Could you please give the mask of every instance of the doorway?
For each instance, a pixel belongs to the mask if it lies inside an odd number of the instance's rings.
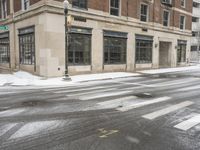
[[[171,42],[160,42],[159,45],[160,45],[159,50],[159,66],[160,68],[164,68],[171,67],[171,58],[170,51],[172,44]]]

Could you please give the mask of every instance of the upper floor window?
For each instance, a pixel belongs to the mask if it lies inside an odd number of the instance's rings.
[[[120,6],[120,0],[110,0],[110,14],[115,16],[119,16]]]
[[[181,0],[181,6],[184,7],[185,7],[186,3],[186,1],[185,0]]]
[[[169,26],[169,22],[170,14],[168,11],[164,11],[163,14],[163,26]]]
[[[1,8],[2,12],[1,10],[2,15],[2,19],[5,19],[7,16],[7,1],[6,0],[2,0],[1,3]]]
[[[141,4],[140,20],[142,21],[145,22],[149,21],[148,20],[148,5],[144,4]]]
[[[197,17],[192,17],[192,22],[199,22],[199,18]]]
[[[171,0],[162,0],[161,2],[165,4],[171,4]]]
[[[30,4],[30,0],[22,0],[22,10],[27,10]]]
[[[194,2],[193,3],[193,7],[198,8],[200,8],[200,3]]]
[[[87,9],[87,0],[72,0],[72,6],[75,7],[85,9]]]
[[[185,29],[185,16],[180,16],[180,29],[183,30]]]

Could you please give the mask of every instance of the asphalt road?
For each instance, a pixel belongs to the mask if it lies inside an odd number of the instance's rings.
[[[165,74],[149,75],[143,75],[136,77],[121,78],[98,81],[83,82],[75,86],[47,88],[23,87],[8,87],[0,88],[0,150],[200,150],[200,71],[194,70],[190,72],[177,72]]]

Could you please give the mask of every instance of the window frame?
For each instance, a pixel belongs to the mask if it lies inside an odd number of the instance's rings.
[[[21,5],[22,11],[25,11],[29,9],[30,5],[30,0],[21,0]]]
[[[73,26],[69,32],[69,38],[68,36],[69,40],[68,55],[68,60],[69,66],[87,66],[92,64],[92,28],[86,28]],[[73,63],[70,63],[69,59],[70,59],[69,51],[70,52],[71,52],[70,48],[71,44],[71,40],[70,42],[71,37],[70,36],[73,35],[82,35],[82,36],[84,35],[90,37],[90,45],[89,45],[90,47],[89,54],[90,52],[89,57],[89,62],[85,64],[83,63],[76,63],[75,60],[76,59],[75,55],[75,51],[73,50],[72,49],[73,57]]]
[[[179,26],[180,30],[185,30],[186,28],[186,16],[182,15],[180,15],[179,19],[180,17]],[[182,22],[181,17],[185,18],[184,19],[183,21],[184,21],[182,25],[182,23],[181,20]],[[182,26],[183,25],[183,28],[181,28]]]
[[[128,41],[127,42],[128,37],[128,33],[116,31],[104,30],[103,33],[103,65],[122,65],[127,64],[127,49],[128,45],[127,47]],[[113,63],[110,62],[110,58],[108,58],[108,62],[105,62],[105,41],[104,43],[105,38],[109,38],[112,39],[116,38],[117,39],[121,39],[126,40],[125,43],[125,52],[124,50],[125,54],[125,61],[123,62],[113,62],[115,63],[111,62]]]
[[[167,10],[163,10],[163,26],[168,27],[170,26],[170,11]],[[164,13],[167,12],[168,14],[167,26],[164,25],[166,24],[164,24],[166,20],[164,20]]]
[[[2,16],[1,14],[1,19],[6,19],[8,15],[7,1],[8,0],[1,0],[1,12]]]
[[[6,51],[3,52],[6,52],[7,61],[2,61],[3,56],[2,58],[1,53],[0,56],[0,64],[10,64],[10,39],[9,32],[3,32],[5,33],[0,33],[1,37],[0,36],[0,41],[1,41],[5,42],[6,43],[2,43],[0,42],[0,46],[2,44],[6,46]]]
[[[145,3],[141,3],[140,6],[140,21],[144,22],[148,22],[149,20],[149,5]],[[146,17],[146,21],[142,21],[142,5],[146,6],[147,7],[147,11],[146,14],[147,12]],[[144,16],[144,15],[143,14],[143,16]]]
[[[135,64],[152,64],[153,62],[153,42],[154,44],[153,37],[151,36],[141,35],[136,35],[135,38]],[[138,50],[137,43],[139,41],[141,42],[139,43],[144,42],[145,42],[145,41],[149,43],[147,44],[151,44],[151,47],[147,47],[147,48],[151,48],[151,56],[150,59],[152,59],[148,61],[147,59],[146,62],[142,62],[141,58],[139,61],[138,62],[137,55],[137,48]],[[137,38],[137,36],[139,37],[143,37],[143,39],[141,38]],[[144,39],[147,38],[149,39]],[[140,46],[139,48],[141,48]],[[140,58],[142,57],[138,57]]]
[[[35,37],[35,26],[31,26],[27,27],[18,29],[19,35],[18,33],[19,43],[19,61],[20,65],[34,65],[34,70],[36,70],[36,52]],[[22,58],[22,52],[25,53],[23,52],[28,50],[24,49],[26,50],[22,49],[22,45],[23,46],[28,44],[31,44],[31,61],[27,63],[28,62],[24,62],[25,58],[24,60],[24,54]],[[29,36],[32,35],[33,42],[31,43],[32,42],[28,43],[21,43],[21,38],[27,38],[27,36]],[[28,31],[29,29],[30,31],[29,33]],[[26,31],[27,30],[27,33]]]
[[[182,8],[186,8],[186,0],[181,0],[181,6]],[[183,4],[183,5],[182,6],[182,4]]]
[[[112,16],[117,16],[115,17],[121,16],[121,0],[118,0],[119,6],[119,8],[111,7],[111,1],[113,0],[109,0],[109,14]],[[111,14],[111,9],[117,9],[118,11],[118,15]]]
[[[72,0],[72,7],[77,9],[88,10],[88,0],[84,0],[85,2],[85,7],[80,7],[80,1],[84,1],[82,0],[78,0],[78,6],[76,5],[74,5],[74,0]]]

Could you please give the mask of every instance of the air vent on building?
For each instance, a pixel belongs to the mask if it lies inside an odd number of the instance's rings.
[[[85,22],[87,21],[87,19],[83,17],[78,16],[74,16],[74,21]]]

